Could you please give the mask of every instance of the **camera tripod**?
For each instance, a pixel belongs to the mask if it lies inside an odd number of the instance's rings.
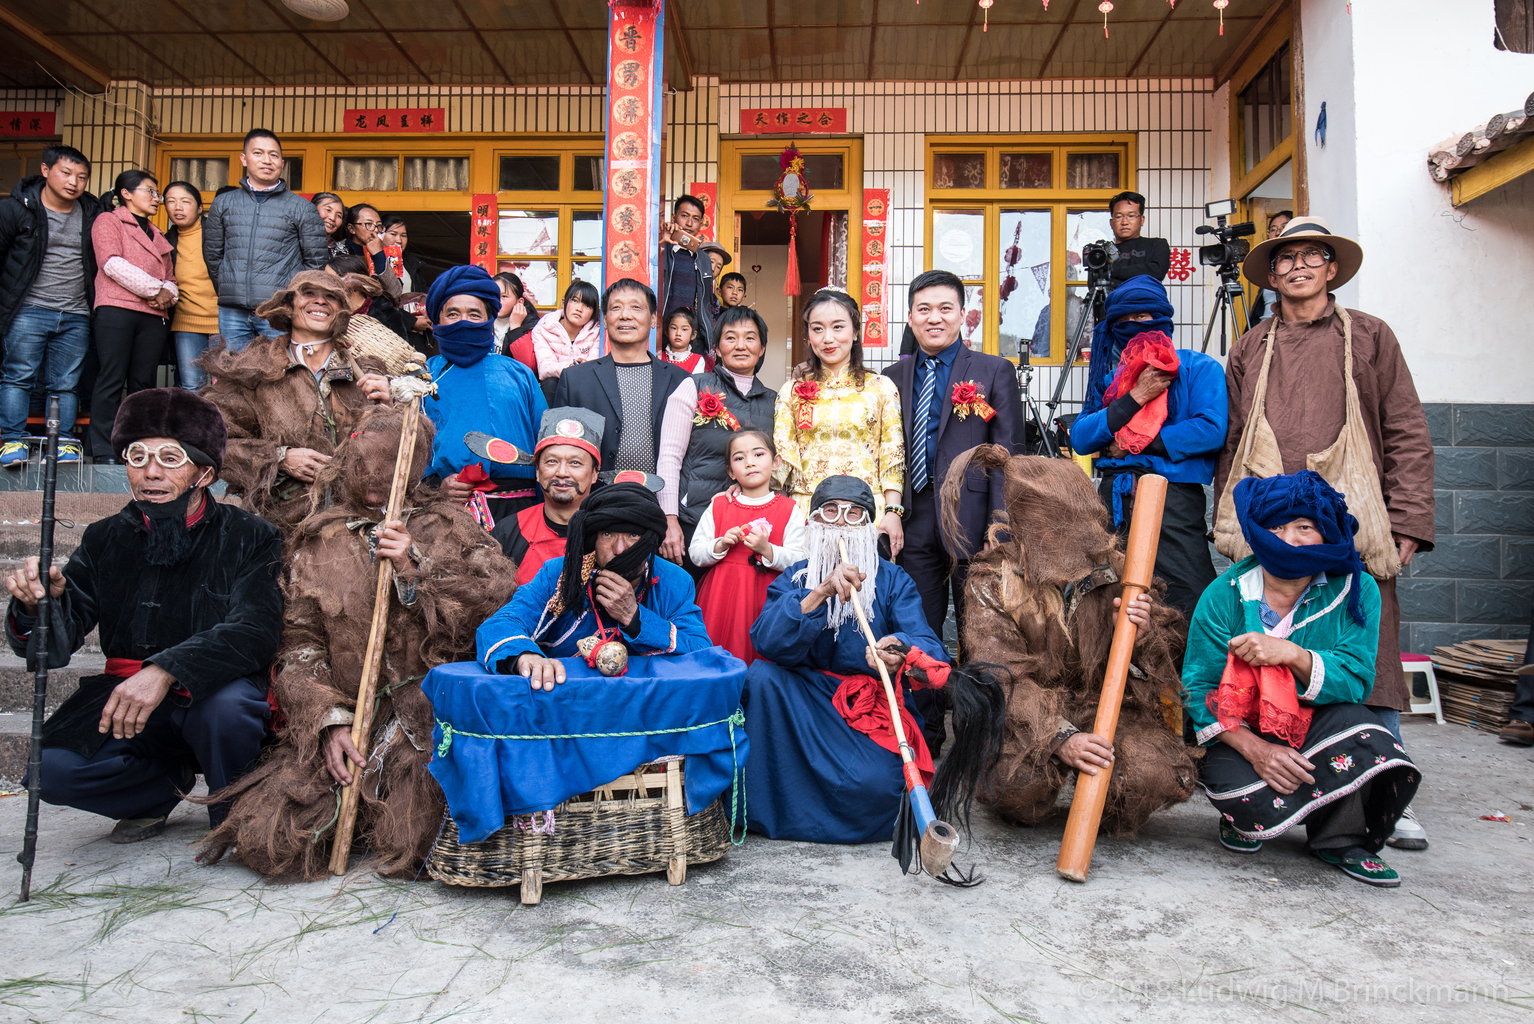
[[[1067,457],[1060,448],[1056,434],[1055,417],[1073,366],[1080,353],[1083,334],[1090,315],[1094,320],[1100,303],[1105,303],[1108,290],[1109,271],[1106,267],[1100,270],[1089,270],[1088,291],[1083,303],[1081,314],[1069,338],[1066,355],[1052,393],[1046,404],[1048,417],[1040,417],[1037,404],[1024,390],[1024,399],[1039,422],[1042,440],[1038,454],[1056,458]],[[1018,372],[1021,378],[1021,363]],[[1069,304],[1067,299],[1067,320]]]
[[[1049,423],[1041,411],[1038,400],[1031,395],[1031,385],[1034,371],[1030,361],[1030,353],[1025,342],[1020,346],[1019,361],[1015,370],[1024,408],[1024,454],[1055,457],[1059,455],[1048,427]],[[1036,430],[1037,436],[1030,436]]]
[[[1233,330],[1237,339],[1249,328],[1249,313],[1237,265],[1228,263],[1217,268],[1221,282],[1215,293],[1215,303],[1204,333],[1201,351],[1206,354],[1216,321],[1220,328],[1220,356],[1226,356],[1228,346],[1227,330]],[[1237,300],[1239,300],[1240,318],[1237,318]]]

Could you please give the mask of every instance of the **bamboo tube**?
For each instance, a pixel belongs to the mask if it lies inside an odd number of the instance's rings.
[[[1164,477],[1148,473],[1138,480],[1127,545],[1122,594],[1093,732],[1111,743],[1115,736],[1138,627],[1128,619],[1129,603],[1151,587],[1168,482]],[[1113,770],[1112,764],[1095,775],[1078,772],[1075,791],[1057,862],[1057,873],[1069,880],[1083,883],[1086,879]]]
[[[372,729],[376,687],[383,651],[384,636],[390,605],[390,592],[393,582],[393,563],[388,559],[379,559],[374,608],[351,732],[352,743],[366,762]],[[417,432],[420,399],[416,398],[407,406],[384,522],[392,522],[399,518],[410,478]],[[344,874],[347,868],[360,795],[363,767],[352,767],[352,782],[342,790],[341,803],[330,866],[334,875]]]

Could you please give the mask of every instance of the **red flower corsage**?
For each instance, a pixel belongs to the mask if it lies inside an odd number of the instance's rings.
[[[951,401],[954,414],[963,419],[972,413],[978,415],[988,423],[995,415],[995,410],[986,402],[974,381],[963,381],[953,385]]]
[[[740,423],[729,411],[722,396],[717,393],[704,391],[697,396],[696,414],[693,423],[697,426],[703,426],[712,421],[733,432],[741,429]]]
[[[796,427],[801,430],[807,430],[813,428],[814,416],[814,403],[820,398],[820,386],[818,382],[813,380],[802,380],[794,384],[792,392],[799,401],[796,404]]]

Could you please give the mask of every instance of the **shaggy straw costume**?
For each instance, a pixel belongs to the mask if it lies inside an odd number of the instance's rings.
[[[241,495],[241,506],[272,522],[291,540],[292,530],[310,512],[310,486],[280,471],[281,448],[307,448],[331,456],[371,405],[356,382],[365,372],[385,372],[373,359],[354,359],[339,342],[320,380],[289,352],[289,335],[257,340],[239,353],[220,347],[202,358],[210,381],[202,394],[220,408],[227,425],[229,441],[222,476],[232,494]],[[335,293],[342,308],[334,324],[334,337],[342,339],[351,321],[341,280],[327,271],[304,271],[256,312],[280,330],[290,329],[296,288],[306,284]]]
[[[1023,456],[1009,457],[999,446],[980,446],[954,462],[943,486],[944,528],[953,538],[958,492],[971,459],[987,468],[1004,467],[1011,539],[974,558],[970,569],[962,644],[966,660],[997,663],[1011,670],[1006,739],[989,788],[982,786],[976,797],[1008,818],[1031,826],[1052,815],[1058,793],[1073,771],[1051,757],[1062,719],[1081,731],[1092,731],[1115,620],[1113,599],[1121,594],[1124,554],[1088,478],[1071,461]],[[1189,799],[1196,782],[1195,751],[1183,744],[1176,659],[1183,645],[1181,615],[1163,603],[1164,584],[1157,580],[1149,628],[1139,632],[1115,742],[1115,762],[1102,825],[1112,834],[1134,834],[1154,811]]]
[[[369,553],[370,531],[381,515],[364,497],[370,481],[375,494],[387,495],[404,417],[403,410],[378,409],[369,414],[316,481],[315,494],[330,490],[335,504],[304,519],[293,538],[286,595],[285,630],[273,685],[285,723],[278,731],[279,741],[251,774],[217,798],[234,800],[228,819],[206,839],[205,849],[215,861],[233,845],[241,862],[268,878],[313,879],[326,876],[339,791],[319,747],[324,726],[351,721],[372,617],[377,568]],[[375,856],[381,874],[410,874],[427,854],[445,811],[440,790],[426,769],[433,726],[433,710],[418,685],[430,667],[473,657],[475,627],[510,598],[515,570],[494,541],[458,504],[439,500],[435,491],[418,483],[431,449],[432,427],[421,417],[404,517],[413,542],[413,571],[397,574],[389,611],[369,759],[362,783],[356,835]]]

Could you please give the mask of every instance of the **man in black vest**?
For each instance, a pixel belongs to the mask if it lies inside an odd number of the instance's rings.
[[[662,424],[657,473],[666,483],[658,498],[669,523],[661,552],[664,557],[681,562],[698,581],[704,571],[683,558],[699,519],[713,497],[729,488],[728,449],[731,436],[738,429],[757,429],[773,436],[776,394],[755,376],[763,361],[767,342],[767,328],[759,313],[748,307],[726,307],[719,319],[714,340],[715,368],[685,380],[669,398]],[[705,422],[696,423],[701,413]]]
[[[969,349],[959,340],[964,318],[964,294],[961,280],[948,271],[932,270],[919,275],[908,288],[908,322],[918,344],[916,356],[896,362],[884,371],[900,391],[906,455],[905,488],[903,493],[905,545],[898,561],[915,582],[929,626],[941,638],[951,593],[962,631],[963,595],[969,555],[983,548],[992,513],[1006,509],[1002,471],[972,469],[966,478],[958,509],[964,550],[950,550],[940,532],[938,496],[953,459],[979,444],[1000,444],[1011,454],[1022,451],[1023,425],[1021,399],[1012,362]],[[918,708],[926,719],[925,737],[935,756],[944,742],[943,715],[934,690],[917,693]]]
[[[1126,190],[1109,199],[1110,223],[1118,255],[1110,269],[1112,284],[1109,290],[1132,277],[1146,274],[1164,282],[1170,267],[1170,247],[1166,239],[1142,237],[1141,233],[1146,222],[1144,195]]]

